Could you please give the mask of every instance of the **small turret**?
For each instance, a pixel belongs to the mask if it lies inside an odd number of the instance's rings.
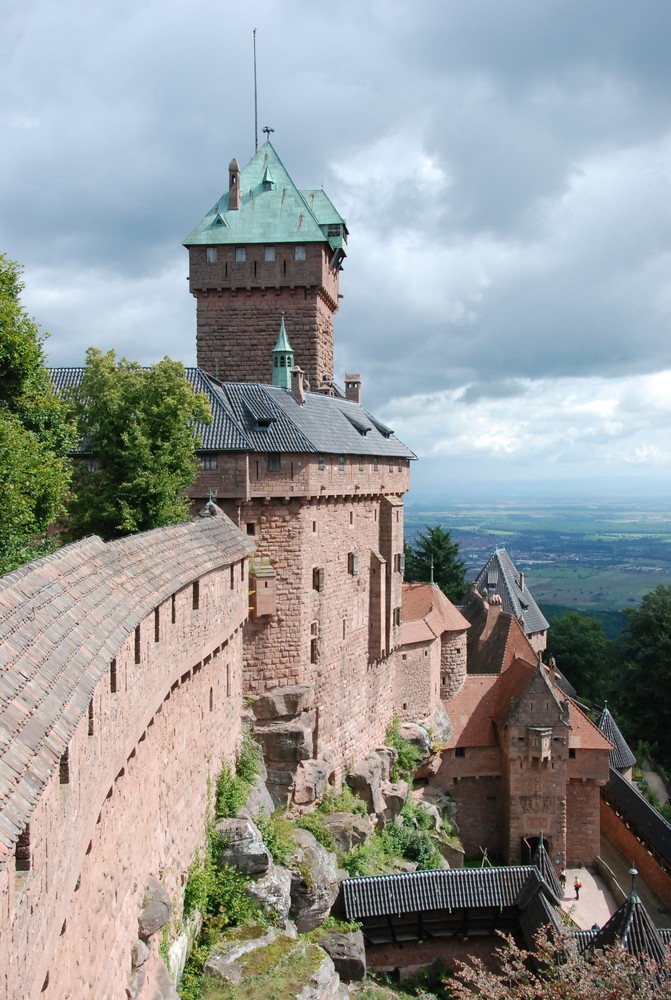
[[[361,376],[358,374],[345,374],[345,389],[346,399],[350,400],[358,404],[361,404]]]
[[[273,363],[271,384],[278,387],[292,389],[291,371],[294,366],[294,354],[288,339],[285,326],[284,313],[281,313],[280,328],[277,340],[273,350]]]

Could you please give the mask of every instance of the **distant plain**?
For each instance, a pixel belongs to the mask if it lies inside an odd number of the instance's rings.
[[[424,527],[439,524],[450,531],[459,545],[471,579],[476,574],[497,547],[505,547],[518,568],[524,572],[533,595],[549,620],[568,608],[601,618],[609,634],[617,633],[622,623],[621,609],[636,606],[644,594],[661,583],[671,584],[671,500],[652,498],[593,500],[547,498],[444,502],[409,498],[405,510],[406,538],[411,542]]]

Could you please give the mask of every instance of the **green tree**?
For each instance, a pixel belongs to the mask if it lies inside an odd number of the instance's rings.
[[[24,286],[19,265],[0,253],[0,572],[6,572],[26,561],[50,550],[56,541],[46,537],[47,529],[57,521],[63,512],[70,482],[70,465],[67,454],[73,439],[64,404],[53,393],[43,351],[44,338],[35,322],[29,318],[21,304],[20,295]]]
[[[451,532],[437,525],[418,534],[413,545],[405,544],[405,577],[410,581],[423,582],[433,580],[451,601],[459,601],[467,590],[466,567],[459,555],[459,544],[452,540]]]
[[[671,767],[671,749],[668,738],[671,725],[671,586],[661,584],[643,596],[640,607],[623,610],[626,622],[617,644],[620,665],[617,689],[613,695],[625,724],[626,736],[629,741],[643,740],[654,746],[658,761],[667,767]]]
[[[207,397],[195,393],[185,377],[183,364],[167,358],[149,369],[124,359],[117,363],[114,352],[103,353],[92,347],[87,353],[87,365],[81,382],[73,397],[73,408],[82,447],[92,461],[75,463],[76,497],[70,508],[70,535],[75,538],[94,533],[106,539],[180,522],[188,516],[189,502],[184,493],[196,478],[198,467],[195,450],[199,443],[193,426],[196,422],[209,423],[211,418]]]
[[[552,621],[548,636],[548,648],[545,658],[547,663],[554,656],[558,667],[576,689],[579,696],[591,701],[602,699],[609,695],[610,680],[614,659],[614,645],[606,636],[602,622],[598,619],[582,615],[574,611],[568,611]]]

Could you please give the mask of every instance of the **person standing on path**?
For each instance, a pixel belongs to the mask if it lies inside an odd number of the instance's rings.
[[[565,892],[566,887],[567,875],[566,869],[563,867],[559,874],[559,879],[561,886],[563,892]]]
[[[576,875],[574,882],[575,897],[578,901],[580,891],[583,885]]]

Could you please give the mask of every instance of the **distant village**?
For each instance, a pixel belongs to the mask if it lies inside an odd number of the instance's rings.
[[[280,995],[322,998],[356,996],[363,977],[381,971],[399,979],[476,954],[489,966],[503,930],[530,949],[542,927],[573,942],[585,962],[608,945],[664,962],[671,937],[639,890],[643,882],[663,908],[671,906],[671,828],[631,783],[635,759],[608,707],[592,719],[555,661],[544,662],[549,626],[521,572],[503,547],[490,553],[457,606],[434,583],[405,580],[404,507],[414,452],[365,407],[366,385],[360,372],[334,376],[334,321],[348,236],[347,224],[322,189],[298,190],[269,140],[242,170],[233,158],[225,191],[185,240],[196,312],[197,366],[185,372],[192,387],[208,399],[213,421],[198,428],[200,473],[189,491],[193,517],[186,522],[105,542],[93,535],[0,576],[0,999],[129,998],[140,1000],[185,996],[189,956],[209,925],[205,895],[193,904],[195,873],[207,872],[215,830],[226,864],[244,874],[247,895],[264,915],[257,932],[226,931],[205,961],[205,974],[237,995],[261,997],[270,955],[287,955],[304,978]],[[385,832],[400,848],[412,840],[418,856],[374,875],[342,870],[348,854],[360,858]],[[608,920],[580,925],[579,888],[585,872],[596,872],[616,903]],[[273,815],[295,824],[293,847],[283,859],[270,833]],[[59,394],[79,385],[83,368],[57,368],[50,375]],[[633,869],[627,880],[604,857],[604,841]],[[233,992],[255,976],[257,994]],[[75,455],[96,466],[82,439]],[[234,808],[231,788],[245,791]]]

